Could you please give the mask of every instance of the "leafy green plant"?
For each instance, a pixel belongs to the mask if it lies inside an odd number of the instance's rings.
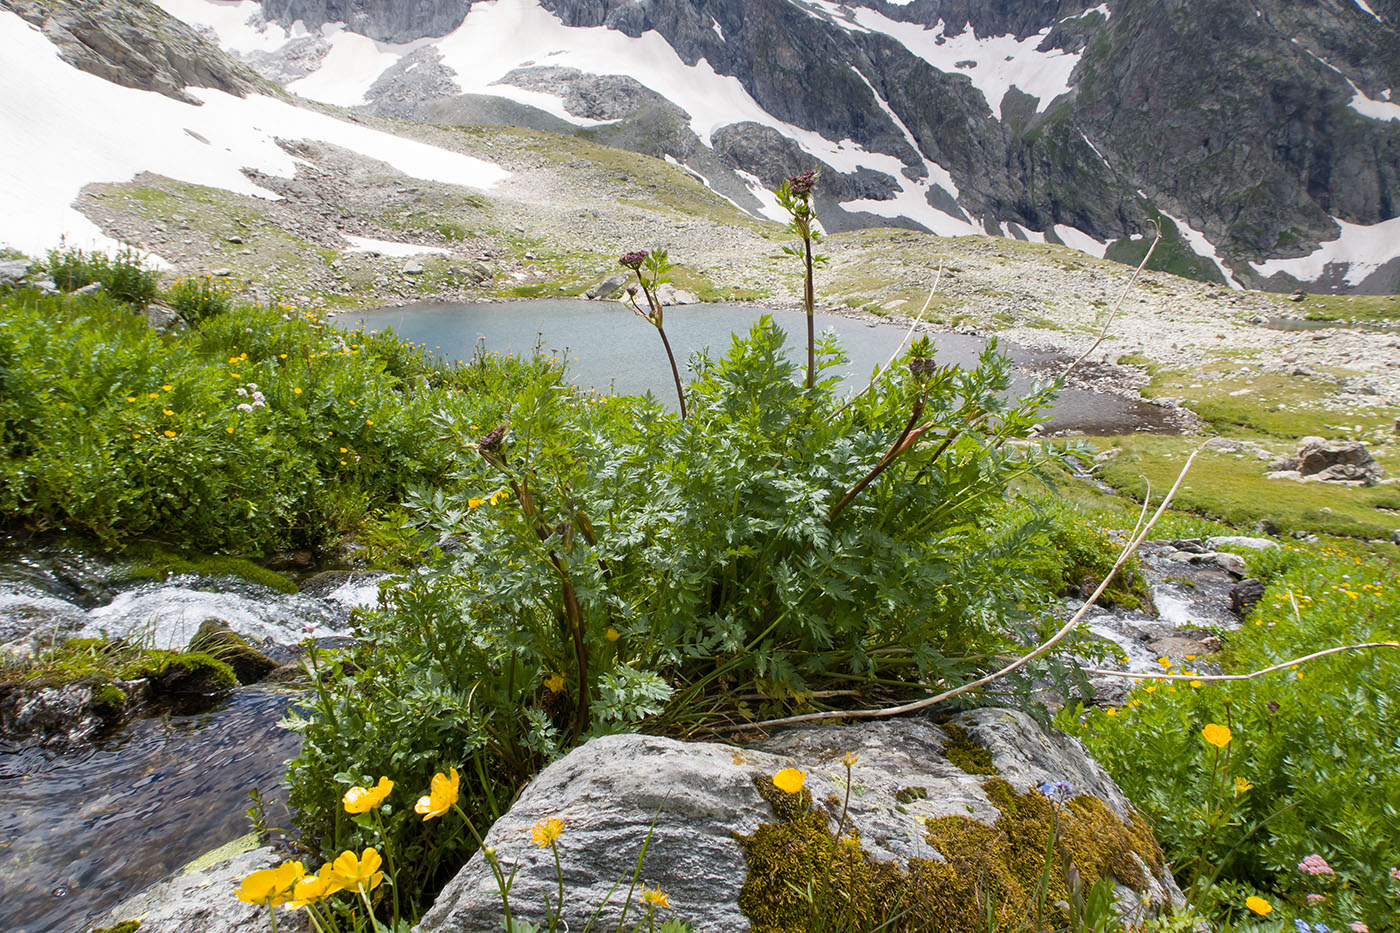
[[[87,252],[75,247],[62,247],[48,252],[46,259],[40,264],[43,271],[51,277],[59,289],[66,292],[73,291],[95,282],[101,284],[106,292],[117,300],[140,309],[145,308],[158,294],[158,273],[148,268],[135,250],[123,249],[111,256],[99,251]]]
[[[208,275],[178,279],[165,290],[163,296],[167,304],[179,313],[186,322],[194,324],[213,316],[224,313],[230,309],[232,294],[228,287]]]

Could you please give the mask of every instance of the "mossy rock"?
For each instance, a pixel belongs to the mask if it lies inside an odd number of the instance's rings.
[[[857,931],[889,930],[910,933],[979,933],[991,923],[1005,933],[1032,933],[1046,927],[1063,928],[1071,922],[1068,905],[1076,892],[1082,897],[1099,881],[1143,891],[1150,873],[1159,878],[1165,874],[1164,858],[1148,826],[1135,814],[1124,822],[1100,799],[1081,795],[1060,803],[1032,789],[1020,794],[1004,778],[992,777],[982,788],[1001,814],[991,825],[968,816],[949,815],[926,820],[926,841],[940,857],[911,859],[906,866],[870,857],[855,830],[834,836],[835,815],[813,808],[774,807],[778,820],[738,838],[750,868],[738,902],[757,933],[799,933],[836,919],[838,929]]]
[[[209,709],[230,694],[238,685],[238,681],[229,665],[207,654],[197,652],[173,653],[154,659],[146,670],[156,700],[170,706],[178,713],[187,714]]]
[[[239,684],[247,685],[259,682],[264,679],[278,667],[277,663],[252,646],[225,623],[213,618],[203,621],[188,646],[190,651],[204,653],[228,665],[232,670]]]

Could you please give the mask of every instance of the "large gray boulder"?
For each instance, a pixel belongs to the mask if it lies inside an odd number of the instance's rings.
[[[1060,783],[1063,795],[1089,795],[1106,822],[1149,842],[1138,851],[1117,853],[1138,884],[1119,888],[1120,902],[1141,911],[1180,902],[1180,894],[1126,798],[1076,740],[1041,728],[1029,716],[1000,709],[961,714],[955,721],[965,732],[914,719],[785,731],[747,748],[636,735],[596,738],[545,769],[486,835],[507,873],[516,872],[510,896],[513,915],[538,923],[545,919],[545,903],[556,903],[558,882],[552,851],[532,843],[532,827],[548,817],[562,820],[564,828],[557,844],[565,887],[564,916],[572,929],[582,929],[612,890],[601,929],[615,926],[644,841],[651,835],[638,883],[664,889],[671,907],[660,916],[680,916],[701,933],[733,933],[751,928],[740,902],[750,870],[748,849],[783,825],[773,805],[788,799],[772,787],[772,776],[788,766],[803,770],[814,808],[826,812],[827,828],[835,832],[846,793],[845,754],[856,754],[845,830],[857,832],[868,857],[914,872],[959,861],[962,844],[932,843],[935,826],[954,833],[976,821],[983,834],[1007,812],[1053,806],[1035,788]],[[418,928],[421,933],[472,933],[499,928],[503,909],[497,885],[482,853],[478,853],[445,888]],[[964,767],[980,759],[997,774],[969,773]],[[635,895],[628,916],[641,919]]]
[[[254,871],[272,867],[285,860],[285,855],[270,847],[257,847],[256,836],[248,836],[210,852],[181,869],[172,876],[125,901],[96,924],[98,928],[139,920],[141,933],[263,933],[269,929],[267,909],[238,900],[235,893],[242,880]],[[308,930],[305,912],[278,912],[278,930],[290,933]]]

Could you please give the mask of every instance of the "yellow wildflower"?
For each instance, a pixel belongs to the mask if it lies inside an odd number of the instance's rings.
[[[468,505],[469,509],[475,509],[482,505],[487,500],[479,498],[468,498]]]
[[[1258,896],[1249,896],[1245,902],[1245,906],[1250,910],[1261,916],[1265,916],[1272,912],[1273,907],[1269,902]]]
[[[394,787],[394,782],[382,776],[377,785],[372,788],[357,786],[352,787],[344,794],[343,801],[346,812],[353,814],[360,814],[367,813],[381,805]]]
[[[304,865],[299,861],[289,861],[273,868],[256,871],[245,877],[235,893],[239,899],[247,903],[271,907],[284,903],[291,897],[294,886],[305,874]]]
[[[797,794],[802,790],[805,780],[805,772],[794,768],[786,768],[779,771],[773,778],[773,784],[781,790],[788,794]]]
[[[424,821],[443,816],[459,800],[459,774],[455,768],[450,768],[447,776],[441,773],[435,774],[431,781],[429,794],[419,798],[415,805],[415,811],[423,816]]]
[[[1234,793],[1236,797],[1252,789],[1255,786],[1249,782],[1247,778],[1240,776],[1234,777]]]
[[[536,823],[531,831],[532,839],[538,846],[543,847],[554,844],[562,833],[564,825],[561,819],[550,817]]]
[[[605,639],[609,642],[615,642],[619,640],[622,634],[616,629],[610,626],[605,633]]]
[[[162,409],[163,414],[167,416],[173,416],[174,412],[169,409]]]
[[[332,880],[344,890],[370,892],[382,882],[385,873],[379,870],[382,864],[382,858],[374,847],[367,847],[359,858],[350,850],[341,853],[335,860],[329,874]]]
[[[327,862],[315,875],[307,875],[296,882],[288,905],[289,909],[298,909],[319,901],[341,890],[342,886],[336,880],[333,874],[333,866]]]
[[[1197,680],[1192,680],[1189,685],[1194,688],[1200,688],[1204,686],[1203,681]]]
[[[173,390],[173,385],[162,385],[162,391],[169,392]]]
[[[302,394],[302,389],[299,387],[293,387],[293,394],[298,395]]]
[[[544,686],[552,693],[560,693],[564,688],[566,682],[564,677],[558,673],[553,673],[544,679]]]
[[[171,430],[166,430],[162,432],[166,438],[173,438],[177,436],[175,431]]]
[[[1228,745],[1232,738],[1231,730],[1226,726],[1214,723],[1210,723],[1202,729],[1202,734],[1208,743],[1218,748],[1223,748]]]
[[[843,765],[848,769],[852,768],[858,761],[858,756],[851,752],[847,752],[842,760]]]
[[[659,887],[652,889],[647,889],[644,884],[642,894],[642,898],[643,902],[654,907],[669,907],[668,895]]]

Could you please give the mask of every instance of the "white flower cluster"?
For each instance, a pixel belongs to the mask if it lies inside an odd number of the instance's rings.
[[[240,403],[235,407],[239,412],[249,413],[258,408],[266,407],[265,397],[259,390],[257,384],[249,383],[244,387],[235,388],[235,392],[239,397],[250,398],[251,402]]]

